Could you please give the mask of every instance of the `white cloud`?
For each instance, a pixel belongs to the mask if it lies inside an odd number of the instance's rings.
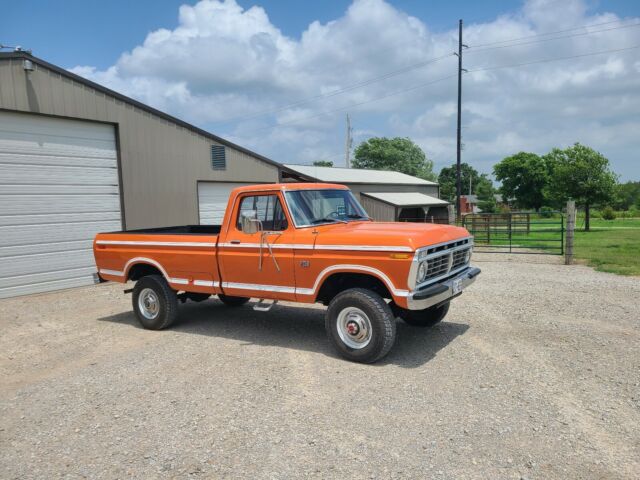
[[[312,22],[298,39],[287,37],[271,22],[265,9],[255,6],[245,10],[233,1],[203,0],[193,6],[181,5],[176,29],[159,29],[149,34],[143,43],[122,54],[116,64],[101,72],[90,66],[78,66],[72,71],[284,162],[310,162],[317,159],[331,159],[339,165],[343,160],[344,114],[348,109],[362,141],[369,134],[412,137],[441,168],[455,159],[455,78],[415,88],[456,72],[455,56],[335,95],[338,90],[454,51],[458,31],[435,32],[430,29],[428,16],[419,20],[380,0],[356,0],[342,16],[325,24]],[[634,160],[640,126],[640,73],[639,49],[510,68],[475,71],[464,76],[463,93],[464,160],[490,172],[492,162],[521,149],[543,153],[552,147],[580,141],[597,148],[611,159],[616,170],[628,178],[640,178],[640,168]],[[490,22],[465,25],[465,42],[472,47],[465,53],[465,67],[472,70],[615,49],[640,44],[640,27],[618,28],[640,22],[640,18],[621,19],[611,13],[590,13],[584,1],[529,0],[518,11],[505,14]],[[590,30],[608,31],[535,43],[523,39],[523,46],[482,50],[484,44],[591,25]],[[376,102],[371,100],[399,91],[409,90]],[[555,35],[560,36],[587,32],[581,29]],[[271,115],[254,116],[265,111],[274,111]],[[288,110],[280,107],[295,104]]]

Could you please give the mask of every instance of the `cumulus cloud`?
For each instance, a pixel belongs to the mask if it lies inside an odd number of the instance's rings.
[[[343,161],[344,113],[351,113],[358,142],[372,135],[407,136],[417,141],[440,168],[454,161],[456,78],[447,78],[456,71],[456,59],[452,54],[457,42],[457,30],[435,31],[429,27],[429,17],[416,19],[382,0],[355,0],[342,16],[326,23],[312,22],[298,38],[287,37],[272,23],[263,7],[242,8],[233,0],[203,0],[192,6],[180,6],[177,28],[155,30],[105,71],[82,65],[72,71],[283,162],[304,163],[327,158],[339,164]],[[628,178],[640,177],[640,169],[634,160],[640,123],[639,49],[586,56],[582,54],[640,45],[640,18],[620,18],[612,13],[592,13],[583,1],[528,0],[519,10],[502,15],[490,22],[465,25],[465,66],[470,72],[463,77],[464,159],[487,173],[500,158],[520,150],[543,152],[579,141],[597,148],[611,159],[616,170]],[[502,68],[497,67],[571,56],[565,60]],[[520,37],[519,45],[496,43]],[[530,36],[559,31],[565,32],[543,37]],[[445,56],[438,62],[425,61]]]

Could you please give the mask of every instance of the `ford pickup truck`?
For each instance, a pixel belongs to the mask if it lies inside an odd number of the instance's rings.
[[[476,280],[480,270],[469,265],[474,241],[463,227],[436,224],[379,222],[372,221],[349,189],[343,185],[292,183],[239,187],[231,193],[222,225],[192,225],[97,234],[93,245],[98,274],[102,281],[136,282],[132,290],[133,309],[143,328],[156,330],[168,327],[178,315],[178,301],[203,301],[214,295],[228,307],[239,307],[256,297],[255,310],[267,310],[278,300],[306,303],[318,302],[328,306],[325,324],[328,338],[341,355],[352,361],[374,362],[386,355],[395,342],[397,317],[414,326],[431,326],[441,321],[448,312],[450,301]]]

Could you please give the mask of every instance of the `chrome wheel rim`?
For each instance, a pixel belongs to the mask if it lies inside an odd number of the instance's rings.
[[[141,292],[138,298],[138,306],[141,313],[144,317],[150,320],[154,319],[158,316],[160,307],[159,299],[155,291],[149,288],[144,288]]]
[[[371,322],[365,312],[358,308],[354,307],[347,307],[338,314],[337,321],[337,331],[340,338],[344,344],[353,349],[360,349],[364,348],[370,343],[372,334]]]

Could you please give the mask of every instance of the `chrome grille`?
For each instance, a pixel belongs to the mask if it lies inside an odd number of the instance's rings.
[[[450,272],[460,269],[469,263],[467,253],[473,246],[471,239],[464,239],[433,247],[428,249],[427,264],[427,273],[425,278],[422,283],[438,278],[446,276]]]
[[[455,269],[465,264],[466,262],[466,258],[469,248],[464,249],[453,252],[453,256],[452,269]]]
[[[443,255],[429,260],[428,265],[426,279],[434,278],[444,274],[449,270],[449,255]]]

